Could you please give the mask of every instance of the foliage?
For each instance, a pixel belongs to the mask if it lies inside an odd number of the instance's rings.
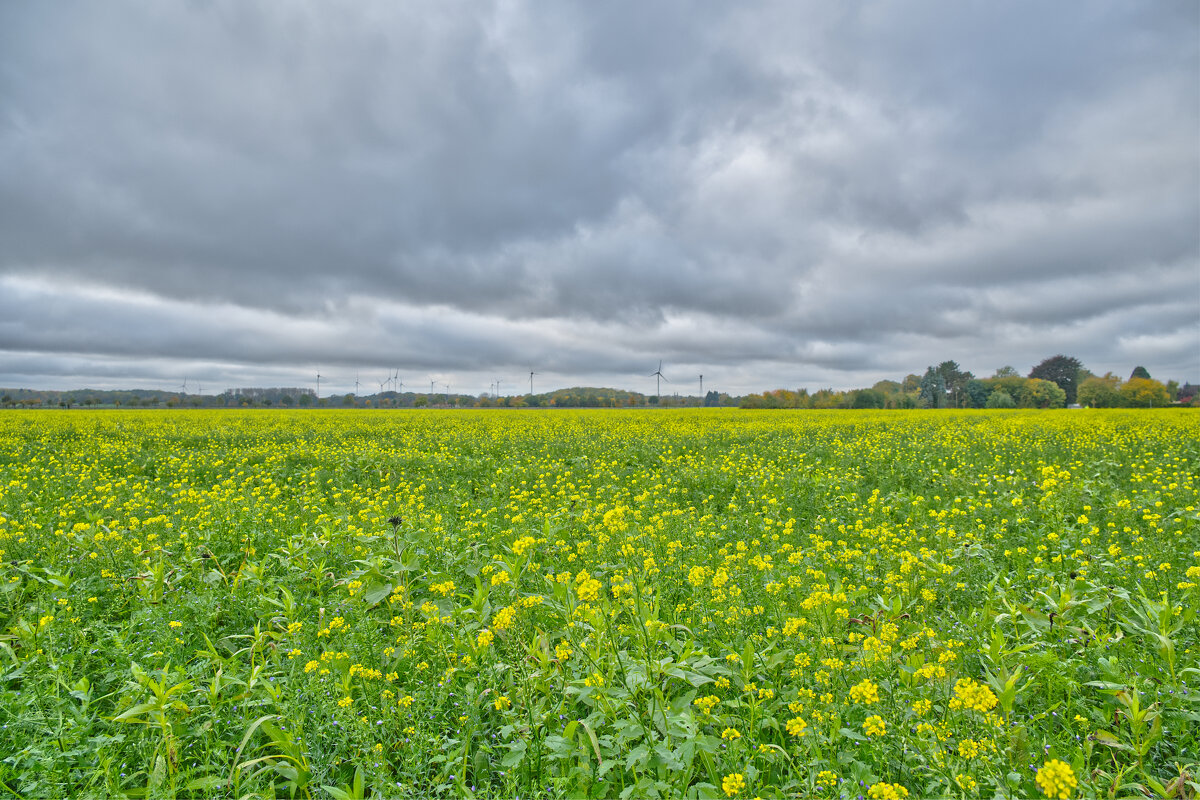
[[[949,360],[940,363],[936,369],[941,378],[946,391],[949,395],[947,399],[950,406],[956,408],[968,406],[969,397],[966,388],[967,384],[975,378],[969,371],[963,371],[955,361]]]
[[[1079,388],[1078,393],[1078,403],[1091,408],[1115,408],[1124,405],[1120,390],[1121,380],[1110,372],[1102,377],[1094,376],[1085,380]]]
[[[0,418],[0,784],[11,796],[252,797],[864,797],[1189,796],[1196,775],[1200,501],[1200,411],[849,413],[766,415],[698,409],[624,412],[104,412],[8,411]]]
[[[993,409],[1011,409],[1016,407],[1016,403],[1010,394],[1003,389],[998,389],[988,394],[986,402],[986,408]]]
[[[1084,365],[1077,359],[1060,354],[1045,359],[1033,368],[1028,377],[1051,381],[1065,392],[1065,403],[1072,404],[1076,403],[1079,377]]]
[[[932,409],[943,408],[946,403],[946,386],[943,374],[930,365],[922,378],[920,384],[918,405],[922,408]]]
[[[1161,407],[1170,402],[1170,396],[1168,391],[1162,383],[1148,378],[1133,377],[1120,387],[1120,393],[1125,405],[1131,407]]]

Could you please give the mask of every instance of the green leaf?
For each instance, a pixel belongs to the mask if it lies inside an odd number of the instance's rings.
[[[394,588],[393,583],[383,583],[381,584],[372,584],[363,592],[363,600],[370,606],[376,606],[390,595]]]
[[[158,703],[141,703],[130,708],[110,720],[115,722],[146,723],[148,721],[141,719],[132,719],[159,708]]]
[[[225,786],[227,782],[224,778],[217,776],[205,776],[207,777],[197,778],[190,781],[183,786],[184,792],[194,792],[214,790]]]

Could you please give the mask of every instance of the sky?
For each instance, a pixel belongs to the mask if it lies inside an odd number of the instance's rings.
[[[321,394],[371,390],[396,374],[407,389],[521,393],[576,385],[607,386],[652,393],[661,360],[664,393],[731,392],[871,386],[952,359],[981,378],[1008,364],[1024,373],[1052,354],[1074,355],[1096,374],[1145,366],[1155,378],[1200,382],[1200,5],[1191,0],[1152,2],[760,2],[728,3],[444,0],[254,3],[241,0],[0,3],[0,388],[201,388],[321,385]]]

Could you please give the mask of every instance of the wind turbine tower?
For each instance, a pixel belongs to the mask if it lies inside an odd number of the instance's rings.
[[[655,373],[652,373],[651,376],[656,377],[656,396],[659,401],[661,400],[661,381],[666,380],[669,382],[661,372],[662,361],[660,360],[659,366]]]

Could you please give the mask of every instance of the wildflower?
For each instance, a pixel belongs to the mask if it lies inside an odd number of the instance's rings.
[[[511,708],[512,704],[510,699],[506,696],[498,696],[493,703],[494,708],[499,711]]]
[[[863,726],[864,731],[868,737],[884,736],[886,733],[886,726],[884,720],[878,715],[871,715],[865,719]]]
[[[868,679],[865,679],[850,689],[849,696],[851,701],[858,704],[870,705],[879,702],[878,686]]]
[[[836,773],[829,770],[822,770],[817,774],[816,781],[818,785],[831,788],[837,784],[838,780],[838,776]]]
[[[494,636],[489,629],[482,629],[477,636],[477,646],[480,648],[487,648],[494,641]]]
[[[1046,796],[1058,800],[1067,800],[1075,789],[1078,783],[1074,773],[1070,765],[1058,759],[1050,759],[1037,771],[1036,780],[1037,785]]]
[[[516,616],[516,610],[511,606],[506,606],[498,611],[494,616],[492,623],[494,628],[498,630],[506,630],[511,626]]]
[[[588,578],[576,588],[576,593],[580,601],[587,602],[595,601],[599,596],[602,585],[599,581],[591,578]]]
[[[722,733],[722,740],[732,741],[741,738],[740,732],[733,728],[725,728]]]
[[[178,629],[183,627],[183,623],[177,620],[173,620],[169,622],[169,626],[173,629]]]
[[[796,716],[786,722],[786,729],[789,734],[798,738],[803,738],[806,734],[807,724],[803,718]]]
[[[909,796],[908,790],[903,786],[899,784],[890,784],[885,782],[881,782],[872,785],[868,790],[867,797],[873,800],[900,800]]]
[[[746,782],[744,776],[740,773],[733,773],[725,776],[722,780],[722,789],[728,797],[732,797],[736,796],[746,788]]]
[[[338,701],[338,706],[344,708],[348,707],[353,704],[353,700],[350,696],[345,696]]]
[[[720,703],[720,698],[712,695],[696,698],[692,704],[699,708],[706,715],[710,714],[715,706]]]
[[[985,713],[995,707],[998,701],[996,696],[988,687],[969,678],[964,678],[957,681],[954,688],[954,696],[950,701],[949,705],[951,709],[966,708]]]

